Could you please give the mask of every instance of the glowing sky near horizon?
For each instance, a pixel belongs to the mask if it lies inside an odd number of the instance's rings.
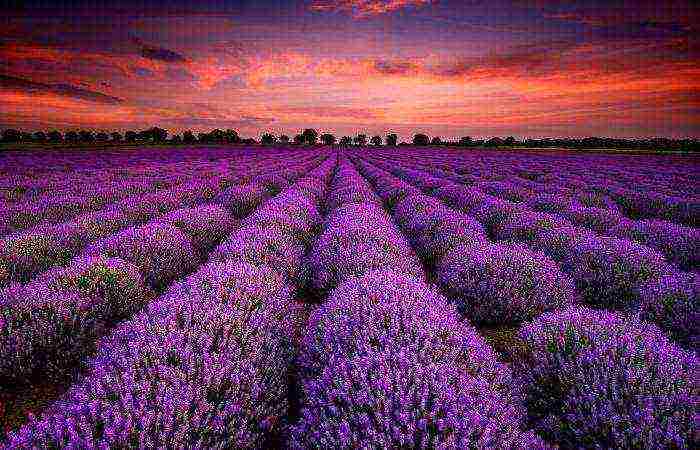
[[[698,49],[699,8],[690,1],[612,0],[566,1],[534,0],[406,0],[146,1],[105,1],[57,2],[22,2],[24,7],[6,10],[0,17],[0,128],[125,130],[157,125],[174,132],[231,127],[250,137],[266,132],[293,134],[308,126],[339,135],[397,133],[405,140],[416,131],[448,138],[463,136],[645,136],[700,137],[700,53]]]

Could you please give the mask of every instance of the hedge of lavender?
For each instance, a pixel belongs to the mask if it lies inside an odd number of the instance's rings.
[[[151,297],[138,268],[122,260],[99,257],[74,260],[68,267],[55,269],[25,286],[14,285],[0,292],[0,379],[2,383],[23,384],[39,377],[60,378],[74,368],[78,360],[89,351],[90,344],[115,321],[129,316],[139,310]]]
[[[510,388],[510,372],[473,328],[459,320],[456,312],[443,297],[420,281],[389,271],[369,271],[364,276],[349,279],[336,288],[325,303],[312,313],[299,359],[303,381],[303,408],[300,421],[292,428],[292,448],[388,448],[407,447],[414,448],[526,447],[543,445],[533,434],[523,431],[521,411]]]
[[[698,444],[697,428],[699,395],[697,374],[700,367],[697,354],[683,350],[675,345],[655,326],[613,313],[593,310],[578,307],[545,314],[523,327],[518,334],[526,346],[515,365],[517,375],[523,387],[531,425],[545,438],[566,448],[690,448]]]
[[[293,355],[290,340],[295,308],[291,302],[291,290],[282,276],[269,269],[233,262],[203,267],[198,273],[170,289],[168,293],[100,343],[98,354],[90,360],[88,375],[38,418],[10,437],[8,448],[125,448],[254,448],[263,446],[265,437],[286,409],[286,371]]]

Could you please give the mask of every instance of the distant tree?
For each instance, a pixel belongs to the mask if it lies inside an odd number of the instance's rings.
[[[264,145],[272,145],[276,142],[276,137],[270,133],[264,133],[261,137],[261,143]]]
[[[188,130],[183,133],[183,138],[182,138],[184,143],[190,144],[195,143],[196,139],[193,132],[190,130]]]
[[[21,135],[20,131],[15,129],[7,129],[3,131],[2,136],[2,141],[5,142],[12,142],[10,143],[18,142],[20,141]]]
[[[66,132],[64,137],[65,141],[71,143],[75,143],[79,141],[79,133],[73,130],[69,130],[71,131]]]
[[[56,143],[61,142],[63,138],[62,134],[59,131],[55,130],[51,130],[47,135],[48,140],[51,142]]]
[[[131,131],[126,131],[124,137],[125,141],[131,143],[136,142],[138,136],[136,132],[129,130]]]
[[[319,135],[319,133],[314,129],[305,129],[302,133],[302,134],[304,138],[304,142],[308,144],[309,145],[315,145],[317,142]]]
[[[322,141],[324,145],[333,145],[335,144],[337,140],[335,136],[331,134],[327,133],[320,135],[320,140]]]
[[[224,133],[224,138],[225,142],[231,144],[235,144],[240,143],[241,139],[239,135],[235,130],[231,129],[227,129]]]
[[[440,137],[438,136],[434,136],[431,141],[431,145],[442,145],[442,141]]]
[[[472,146],[473,144],[472,138],[469,136],[465,136],[461,138],[460,137],[459,145],[462,146],[469,147],[467,146]]]
[[[425,134],[420,133],[415,135],[414,134],[413,143],[414,145],[419,146],[425,146],[429,144],[429,137]]]
[[[389,146],[397,146],[398,138],[399,137],[395,134],[391,133],[386,136],[386,145]]]
[[[246,138],[241,141],[242,144],[249,145],[253,145],[257,144],[256,140],[252,138]]]
[[[109,137],[106,132],[98,132],[95,136],[96,141],[101,142],[105,142],[107,141]]]
[[[118,132],[115,131],[110,134],[112,142],[121,142],[122,140],[122,135]]]
[[[381,146],[382,144],[382,137],[378,135],[374,135],[370,140],[371,144],[375,146]]]
[[[347,147],[352,145],[352,138],[349,136],[343,136],[340,140],[340,145],[343,146]]]
[[[79,133],[80,141],[83,142],[94,142],[95,138],[93,132],[88,130],[81,130]]]
[[[40,143],[46,142],[47,138],[46,133],[45,133],[42,131],[36,131],[33,136],[33,140],[36,142],[42,142]]]
[[[33,137],[31,133],[27,132],[21,132],[20,135],[20,141],[25,142],[31,142],[33,141]]]
[[[516,137],[510,136],[506,138],[504,142],[504,145],[509,146],[515,146],[517,142],[515,138]]]
[[[294,143],[300,145],[304,143],[305,143],[305,138],[303,134],[296,134],[294,138]]]
[[[364,134],[359,134],[353,138],[354,142],[354,143],[359,146],[366,146],[367,142],[367,136]]]
[[[164,129],[157,127],[153,127],[152,130],[154,142],[165,142],[167,139],[168,135],[168,131]]]
[[[182,139],[179,134],[176,134],[172,136],[170,140],[170,143],[177,145],[182,143]]]
[[[286,135],[282,134],[284,135],[280,135],[278,141],[282,144],[288,144],[290,141],[290,137]]]
[[[496,147],[504,145],[504,140],[499,137],[493,137],[485,142],[486,147]]]
[[[201,132],[197,134],[197,141],[200,143],[209,143],[212,141],[211,138],[210,134],[205,132]]]

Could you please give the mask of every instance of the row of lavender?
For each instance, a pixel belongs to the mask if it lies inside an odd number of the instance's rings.
[[[523,412],[510,388],[511,371],[498,361],[495,353],[472,327],[460,321],[456,310],[438,293],[427,285],[420,262],[381,204],[371,187],[346,159],[340,163],[327,203],[329,210],[321,236],[309,255],[312,286],[322,295],[323,303],[310,317],[297,360],[302,386],[300,419],[290,426],[288,446],[293,448],[544,448],[544,443],[523,428]]]
[[[593,245],[562,249],[558,254],[569,262],[560,266],[547,256],[547,245],[531,249],[520,243],[494,243],[489,241],[487,231],[491,219],[499,223],[508,216],[501,211],[501,217],[489,216],[488,198],[465,195],[470,189],[443,183],[436,184],[436,179],[386,163],[385,167],[439,196],[444,192],[472,203],[467,214],[453,210],[413,186],[364,161],[357,161],[361,170],[372,181],[387,204],[393,207],[394,216],[429,269],[435,270],[435,281],[468,319],[481,326],[525,323],[517,333],[522,345],[513,353],[516,382],[528,411],[528,424],[549,441],[567,448],[588,447],[619,448],[691,448],[698,438],[693,429],[698,417],[697,355],[673,345],[659,329],[636,318],[571,306],[582,301],[622,303],[630,300],[616,298],[616,291],[599,292],[606,286],[632,294],[634,283],[645,276],[653,286],[648,288],[674,304],[672,314],[662,310],[664,306],[647,299],[645,318],[656,319],[669,327],[683,343],[693,346],[697,343],[697,301],[687,290],[678,298],[668,291],[668,280],[678,276],[659,256],[652,261],[665,276],[654,280],[651,273],[629,273],[629,264],[621,267],[620,261],[610,266],[589,261],[602,247]],[[585,290],[580,299],[574,287],[587,283],[601,283],[595,289]],[[547,241],[555,248],[563,243],[560,235]],[[567,255],[575,251],[589,253],[574,260]],[[621,261],[628,246],[617,250]],[[546,232],[555,233],[562,230],[556,226]]]
[[[103,209],[117,202],[124,204],[139,195],[152,193],[190,181],[195,181],[201,177],[210,178],[218,173],[227,173],[230,181],[242,182],[259,168],[265,159],[274,165],[275,158],[282,156],[284,152],[263,157],[250,150],[239,149],[229,154],[222,154],[212,151],[211,155],[194,150],[188,157],[165,159],[170,155],[162,154],[160,160],[145,159],[134,153],[131,161],[120,155],[113,160],[114,168],[96,171],[77,168],[70,172],[58,173],[36,179],[40,174],[30,173],[33,182],[39,186],[18,185],[18,180],[2,180],[14,186],[25,189],[25,194],[34,193],[21,201],[7,203],[0,214],[0,235],[25,230],[38,225],[59,223],[80,214]]]
[[[284,159],[272,161],[260,158],[256,160],[240,159],[235,170],[230,169],[232,162],[226,159],[213,163],[198,161],[189,164],[198,168],[194,179],[179,183],[175,181],[167,182],[174,187],[147,194],[142,193],[129,196],[98,211],[84,213],[64,223],[41,225],[0,238],[0,286],[12,282],[25,282],[51,267],[63,264],[81,251],[87,245],[128,227],[144,223],[170,211],[207,202],[223,203],[232,208],[232,200],[226,199],[249,196],[258,197],[265,191],[274,191],[274,187],[280,178],[284,181],[283,174],[288,177],[295,175],[285,170]],[[237,190],[235,185],[241,182],[253,182],[259,193]],[[239,215],[246,212],[244,201],[235,213]],[[227,186],[228,191],[216,197],[217,193]],[[180,176],[175,172],[172,177],[177,180]]]
[[[375,161],[375,163],[410,181],[423,190],[437,197],[440,201],[425,199],[439,210],[443,201],[474,219],[483,230],[485,235],[498,241],[513,242],[521,245],[509,245],[516,248],[504,260],[516,260],[519,254],[526,255],[523,245],[537,252],[541,252],[558,263],[562,271],[569,275],[574,282],[577,293],[587,304],[608,308],[639,312],[645,320],[656,322],[680,342],[695,349],[700,342],[698,297],[699,289],[697,276],[680,271],[665,260],[662,255],[650,248],[628,240],[597,235],[585,228],[579,227],[556,215],[533,212],[522,206],[493,197],[471,186],[465,186],[412,169],[405,169],[384,161]],[[454,267],[444,266],[440,272],[447,276],[459,277]],[[551,291],[552,284],[541,278],[537,284],[545,288],[544,292]],[[549,267],[542,270],[543,274],[556,273]],[[518,272],[520,268],[516,267],[508,272]],[[452,259],[460,260],[456,254]]]
[[[669,212],[674,208],[661,200],[655,207],[653,200],[640,194],[635,197],[615,195],[618,203],[594,186],[587,189],[575,196],[569,188],[551,184],[543,184],[513,176],[503,181],[470,181],[445,171],[433,169],[429,171],[439,177],[445,177],[459,183],[468,183],[479,190],[508,202],[519,204],[521,209],[530,209],[536,212],[554,214],[578,226],[588,228],[598,234],[632,240],[660,251],[672,262],[685,270],[694,270],[700,267],[700,230],[695,227],[680,225],[667,220],[657,219],[633,220],[623,214],[634,217],[675,217],[682,222],[697,225],[700,203],[685,198],[681,209],[680,202],[676,202],[675,213]],[[650,205],[655,208],[656,212],[651,211],[641,212]]]
[[[439,176],[445,176],[458,182],[478,185],[490,193],[515,201],[526,201],[533,207],[555,212],[573,208],[594,208],[588,213],[605,215],[606,210],[631,218],[662,219],[690,226],[698,226],[700,218],[700,186],[697,174],[700,170],[700,161],[692,158],[676,158],[665,156],[653,156],[619,157],[608,155],[551,154],[496,152],[471,152],[467,154],[451,151],[429,154],[415,150],[400,154],[392,154],[393,158],[404,161],[408,167],[417,168],[422,166]]]
[[[325,162],[244,219],[237,230],[214,251],[208,263],[184,280],[173,285],[136,315],[99,342],[96,354],[88,363],[85,377],[73,386],[67,394],[40,417],[12,435],[7,448],[40,446],[45,447],[104,448],[121,447],[220,448],[261,446],[287,408],[287,370],[293,355],[291,341],[298,309],[292,301],[296,293],[299,269],[276,264],[277,260],[294,258],[279,241],[304,247],[319,225],[318,205],[336,160],[329,158]],[[267,264],[291,270],[272,269]],[[279,234],[269,240],[272,231]]]

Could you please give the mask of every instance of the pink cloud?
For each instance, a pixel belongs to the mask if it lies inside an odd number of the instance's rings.
[[[362,18],[386,13],[408,7],[421,7],[429,4],[433,2],[432,0],[315,0],[310,7],[310,10],[324,12],[348,12],[357,18]]]

